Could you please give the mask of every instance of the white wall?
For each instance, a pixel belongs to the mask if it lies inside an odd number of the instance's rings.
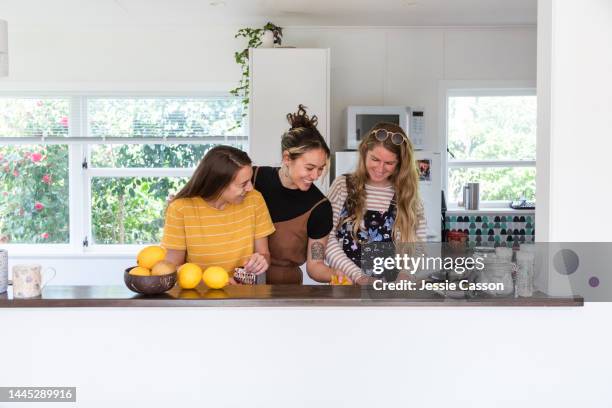
[[[612,3],[608,0],[590,0],[586,1],[568,0],[540,0],[540,10],[542,46],[538,60],[541,70],[538,76],[539,88],[538,149],[538,202],[551,203],[537,212],[538,240],[556,242],[610,242],[609,221],[607,215],[612,197],[610,186],[610,156],[612,149],[612,49],[609,42],[612,37]],[[579,217],[579,222],[567,222],[575,217]]]
[[[288,29],[286,33],[287,43],[295,46],[331,47],[331,93],[332,113],[331,128],[332,150],[343,150],[342,113],[345,107],[351,105],[396,105],[423,106],[426,110],[426,127],[429,139],[425,146],[426,150],[439,150],[442,135],[439,134],[438,98],[439,80],[536,80],[536,31],[535,27],[515,28],[302,28]]]
[[[612,36],[612,4],[607,0],[574,1],[540,0],[539,6],[538,43],[538,104],[537,201],[544,204],[536,212],[537,235],[540,242],[610,242],[609,221],[606,217],[612,192],[609,188],[609,159],[612,143],[609,136],[612,132],[612,78],[612,56],[609,40]],[[578,269],[568,277],[560,275],[550,268],[548,287],[551,293],[567,292],[570,285],[598,299],[610,299],[612,284],[608,271],[610,265],[604,253],[586,255],[602,245],[589,244],[580,250],[581,246],[571,245],[580,258]],[[596,288],[590,287],[588,280],[596,276],[600,283]],[[548,264],[557,251],[550,251]]]
[[[12,266],[16,264],[36,262],[45,268],[49,267],[55,269],[57,275],[47,283],[50,285],[123,285],[123,271],[128,267],[136,265],[136,253],[127,255],[101,255],[103,256],[83,255],[59,254],[55,256],[34,256],[22,254],[16,255],[9,248],[9,275],[11,274]],[[42,281],[47,282],[46,273]]]
[[[105,84],[112,90],[129,90],[146,86],[153,92],[158,87],[164,90],[183,84],[195,85],[202,88],[216,84],[233,84],[239,79],[240,71],[234,60],[233,52],[241,47],[240,41],[234,39],[236,28],[228,27],[193,28],[176,26],[148,27],[101,26],[93,27],[23,27],[11,27],[9,34],[10,74],[9,78],[0,78],[0,89],[12,88],[19,89],[22,84],[29,87],[29,82],[44,83],[56,89],[74,88],[75,84],[84,91],[101,88]]]
[[[342,150],[342,110],[349,105],[401,105],[424,106],[427,111],[426,127],[431,137],[426,149],[439,150],[438,117],[438,80],[536,80],[536,27],[496,28],[296,28],[287,27],[284,37],[285,44],[298,47],[331,48],[332,150]],[[211,27],[207,28],[181,27],[77,27],[62,28],[54,27],[10,27],[10,78],[0,78],[0,90],[15,89],[31,89],[128,90],[229,90],[239,78],[240,71],[233,58],[233,52],[244,46],[244,42],[233,38],[238,27]]]
[[[424,106],[427,114],[426,126],[430,138],[425,148],[438,151],[441,138],[438,130],[439,80],[534,80],[536,75],[536,31],[534,27],[501,28],[294,28],[288,27],[284,36],[285,45],[331,48],[331,146],[333,150],[342,149],[342,110],[349,105],[403,105]],[[238,27],[127,27],[123,26],[83,27],[16,27],[10,26],[10,77],[0,79],[0,90],[153,91],[203,91],[224,92],[234,86],[241,73],[233,58],[233,52],[245,44],[233,37]],[[121,267],[133,264],[133,254],[122,258],[40,258],[38,262],[56,267],[59,273],[53,284],[121,283]],[[12,253],[10,263],[32,260],[30,255],[21,258]]]

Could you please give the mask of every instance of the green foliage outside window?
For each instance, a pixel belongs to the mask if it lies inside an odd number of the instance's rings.
[[[35,98],[4,98],[0,97],[0,137],[37,137],[41,136],[50,137],[64,137],[68,136],[69,130],[69,109],[70,103],[69,99],[63,98],[33,99]]]
[[[0,144],[0,243],[67,243],[69,239],[68,194],[68,145],[35,146],[31,145],[4,145]],[[0,98],[0,137],[68,137],[69,100],[60,98],[37,99],[33,98]]]
[[[462,186],[470,182],[480,182],[480,197],[481,201],[491,201],[500,200],[509,201],[520,197],[524,197],[528,200],[535,200],[535,168],[531,167],[519,167],[517,168],[450,168],[448,176],[449,178],[449,185],[453,188],[451,191],[451,200],[456,202],[462,199]]]
[[[176,193],[188,179],[182,178],[156,178],[144,177],[142,178],[92,178],[92,221],[94,242],[98,244],[137,244],[159,242],[163,228],[164,218],[164,213],[169,196]]]
[[[0,146],[0,242],[21,243],[69,243],[68,166],[68,145],[28,146],[20,145],[18,146]]]
[[[449,161],[456,160],[474,161],[517,160],[535,160],[537,118],[536,97],[531,95],[521,96],[449,96],[448,113],[448,137]],[[509,201],[523,196],[530,200],[535,200],[535,167],[449,167],[448,176],[448,193],[450,202],[458,202],[462,197],[462,186],[470,182],[480,182],[481,201],[505,200]]]

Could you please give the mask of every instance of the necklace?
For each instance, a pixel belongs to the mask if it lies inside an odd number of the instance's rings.
[[[293,189],[292,187],[288,187],[288,185],[292,185],[293,184],[288,173],[288,168],[283,166],[278,170],[278,172],[280,181],[282,186],[288,189]]]

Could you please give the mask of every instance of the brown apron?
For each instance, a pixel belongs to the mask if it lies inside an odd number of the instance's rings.
[[[307,258],[307,247],[308,243],[307,224],[310,214],[319,205],[328,199],[324,197],[305,213],[295,218],[288,220],[274,223],[276,231],[272,235],[268,236],[268,244],[271,257],[271,262],[266,274],[266,284],[302,284],[303,280],[303,275],[300,266],[306,262]],[[253,180],[255,181],[257,176],[258,168],[255,171]]]

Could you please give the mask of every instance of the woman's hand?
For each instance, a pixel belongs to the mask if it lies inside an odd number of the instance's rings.
[[[353,282],[342,270],[338,269],[332,269],[332,275],[330,283],[333,285],[351,285],[354,283]],[[333,278],[335,277],[336,279]]]
[[[180,266],[184,264],[186,260],[186,256],[187,254],[186,250],[181,250],[167,249],[165,260],[170,262],[177,266]]]
[[[245,271],[249,273],[254,273],[258,275],[265,272],[268,268],[268,262],[264,256],[258,253],[253,253],[248,260],[244,266]]]

